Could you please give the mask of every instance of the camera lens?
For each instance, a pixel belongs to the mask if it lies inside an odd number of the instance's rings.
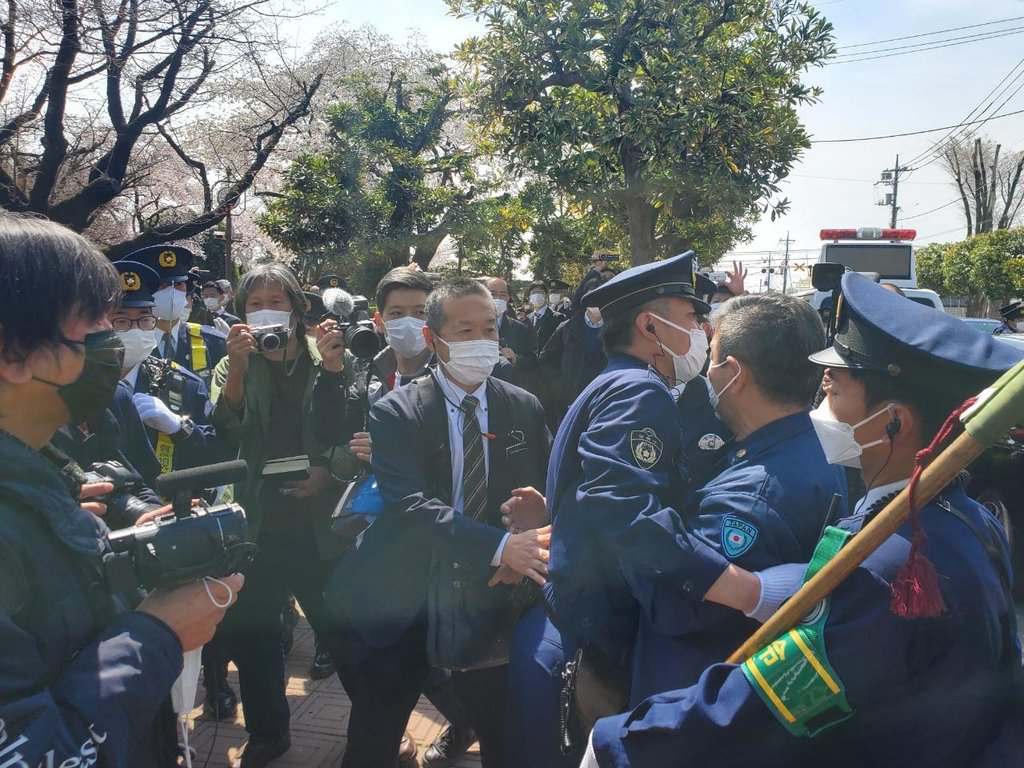
[[[276,334],[272,333],[268,333],[261,338],[260,344],[262,351],[271,352],[278,351],[281,347],[281,338]]]
[[[380,349],[378,337],[374,331],[366,327],[352,324],[345,333],[345,345],[356,357],[365,359],[374,357]]]

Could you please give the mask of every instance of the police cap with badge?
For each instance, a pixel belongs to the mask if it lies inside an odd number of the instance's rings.
[[[637,308],[645,303],[659,298],[678,297],[691,301],[699,314],[706,314],[711,310],[709,305],[696,292],[695,255],[692,250],[671,258],[631,268],[622,272],[585,295],[582,301],[583,307],[599,307],[603,317],[607,318]]]
[[[114,263],[121,277],[122,293],[118,306],[126,308],[151,308],[155,306],[153,295],[160,287],[160,277],[154,270],[142,263],[125,259]]]
[[[999,308],[999,314],[1006,320],[1017,320],[1024,317],[1024,301],[1020,300],[1016,300],[1007,305]]]
[[[990,335],[979,331],[955,317],[900,296],[858,273],[848,272],[842,277],[840,294],[836,308],[836,333],[833,346],[810,356],[812,362],[828,367],[877,371],[909,383],[918,389],[931,390],[947,396],[965,398],[982,390],[1021,359],[1020,351]]]
[[[195,261],[195,255],[188,249],[180,246],[164,245],[156,245],[140,249],[127,255],[122,261],[131,261],[141,263],[155,271],[158,275],[162,284],[188,282],[194,282],[196,275],[191,272]]]
[[[347,290],[347,281],[340,275],[334,273],[330,273],[322,276],[313,284],[322,290],[330,288],[335,288]]]

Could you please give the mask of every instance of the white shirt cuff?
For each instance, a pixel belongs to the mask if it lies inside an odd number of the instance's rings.
[[[492,559],[491,564],[492,567],[499,567],[501,564],[501,558],[503,550],[510,535],[510,533],[505,533]]]

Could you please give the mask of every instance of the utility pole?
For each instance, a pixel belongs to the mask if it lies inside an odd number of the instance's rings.
[[[796,242],[790,238],[789,230],[787,232],[785,240],[781,240],[779,241],[785,245],[785,251],[783,269],[783,282],[782,291],[784,295],[787,292],[788,282],[789,256],[790,243]]]
[[[899,155],[897,155],[895,165],[893,169],[882,170],[880,184],[892,188],[892,192],[887,192],[884,199],[878,203],[878,205],[891,208],[890,225],[891,228],[896,228],[898,213],[900,209],[898,203],[898,192],[899,182],[901,174],[910,172],[917,169],[906,166],[900,166],[899,159]]]
[[[768,253],[767,268],[762,270],[766,276],[766,292],[771,292],[771,277],[773,272],[772,263],[773,252],[769,251]]]

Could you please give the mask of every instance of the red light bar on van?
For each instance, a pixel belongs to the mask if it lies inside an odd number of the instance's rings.
[[[821,241],[832,240],[879,240],[892,241],[915,240],[917,231],[913,229],[888,229],[863,227],[856,229],[820,229],[820,237]]]

